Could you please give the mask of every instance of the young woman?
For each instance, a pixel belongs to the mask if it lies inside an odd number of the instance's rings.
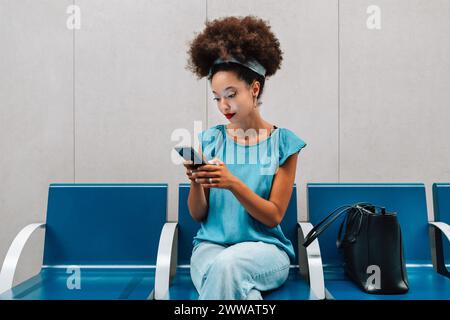
[[[307,144],[287,128],[279,128],[263,118],[260,112],[261,98],[266,78],[274,74],[280,67],[282,56],[279,42],[266,22],[253,16],[242,17],[227,17],[207,22],[206,27],[190,44],[188,68],[200,78],[206,76],[210,83],[218,109],[230,122],[226,125],[216,125],[200,133],[201,153],[211,163],[194,170],[190,162],[185,162],[186,173],[191,182],[188,205],[192,218],[202,223],[193,241],[194,246],[191,258],[191,278],[199,294],[199,299],[262,299],[261,291],[272,290],[282,285],[288,277],[290,263],[296,258],[292,243],[285,236],[280,226],[291,196],[296,172],[298,152]]]

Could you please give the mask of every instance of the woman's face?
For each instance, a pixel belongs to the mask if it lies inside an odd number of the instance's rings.
[[[256,101],[256,97],[259,92],[259,81],[254,81],[252,85],[248,86],[246,82],[238,79],[235,73],[231,71],[219,71],[212,77],[211,86],[213,91],[214,99],[217,103],[220,112],[229,119],[230,122],[234,123],[239,122],[239,120],[245,119],[254,109]]]

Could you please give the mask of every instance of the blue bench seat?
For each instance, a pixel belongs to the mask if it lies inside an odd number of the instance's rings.
[[[0,299],[52,300],[127,299],[152,299],[157,269],[156,265],[158,250],[158,243],[163,225],[166,221],[167,207],[167,184],[110,184],[86,183],[62,184],[52,183],[49,188],[46,223],[28,225],[22,230],[14,240],[7,255],[0,274]],[[24,245],[33,232],[45,228],[45,237],[43,261],[40,271],[37,275],[13,287],[12,284],[17,263]]]
[[[69,289],[67,283],[69,275],[66,271],[66,268],[43,268],[37,275],[25,281],[11,289],[3,293],[0,297],[1,299],[32,300],[125,300],[129,299],[136,300],[145,300],[149,298],[152,289],[154,285],[155,269],[109,269],[97,268],[81,269],[81,284],[80,289]]]
[[[319,237],[327,298],[332,299],[358,300],[389,299],[428,300],[450,299],[450,279],[437,272],[433,267],[431,252],[429,228],[424,184],[420,183],[307,183],[309,221],[314,225],[318,223],[334,209],[343,205],[349,205],[359,202],[368,202],[385,207],[388,212],[396,212],[401,227],[403,244],[404,256],[409,283],[409,290],[406,294],[388,295],[368,294],[354,284],[344,273],[342,256],[336,247],[336,241],[339,225],[343,218],[333,224]]]

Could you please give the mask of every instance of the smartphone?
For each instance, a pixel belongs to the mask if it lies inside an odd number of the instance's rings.
[[[193,147],[189,146],[181,146],[173,148],[184,158],[184,159],[189,161],[193,161],[193,167],[197,169],[199,167],[203,165],[206,165],[207,163]]]

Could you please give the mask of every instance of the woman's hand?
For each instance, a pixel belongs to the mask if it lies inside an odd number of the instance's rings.
[[[236,181],[238,179],[233,175],[231,173],[223,162],[217,158],[215,158],[208,162],[212,164],[200,166],[197,170],[193,170],[192,176],[195,180],[196,183],[200,183],[204,188],[217,188],[230,189]]]
[[[186,160],[182,162],[184,163],[183,164],[186,169],[186,174],[189,180],[196,184],[195,179],[195,177],[192,177],[192,174],[195,169],[192,160]]]

